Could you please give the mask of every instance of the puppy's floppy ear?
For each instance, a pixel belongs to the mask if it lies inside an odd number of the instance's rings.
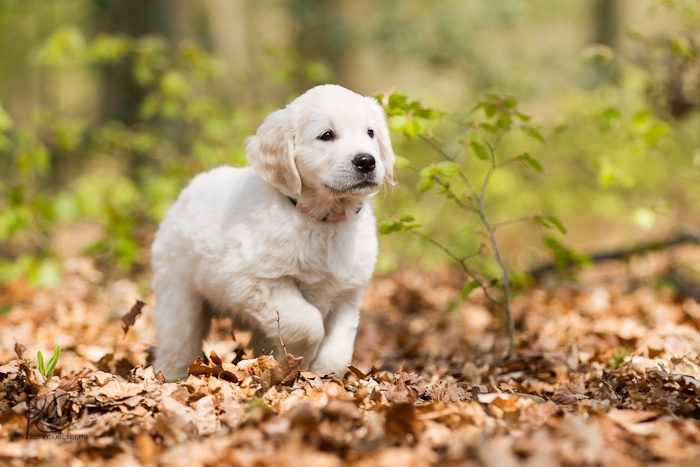
[[[385,170],[384,181],[393,185],[397,184],[393,178],[393,170],[395,159],[395,155],[392,147],[386,114],[384,110],[374,98],[370,97],[366,97],[370,102],[376,119],[378,123],[378,127],[375,131],[379,147],[381,160]]]
[[[247,143],[247,159],[255,171],[265,180],[282,191],[285,195],[294,196],[301,193],[301,179],[294,160],[294,144],[289,113],[289,109],[281,109],[270,114],[260,126],[255,135],[248,138]]]

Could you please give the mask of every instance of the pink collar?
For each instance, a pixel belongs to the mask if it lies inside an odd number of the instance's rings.
[[[311,216],[323,222],[337,222],[342,221],[347,219],[346,211],[343,211],[339,213],[327,213],[324,217]],[[288,198],[297,209],[302,212],[310,215],[310,209],[300,203],[295,199],[288,197]],[[362,207],[362,204],[360,204],[355,211],[355,214],[359,213]]]

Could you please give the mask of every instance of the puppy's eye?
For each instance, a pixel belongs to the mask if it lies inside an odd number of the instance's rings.
[[[331,141],[335,139],[335,137],[332,131],[326,131],[321,135],[317,138],[323,141]]]
[[[372,138],[374,137],[374,131],[372,129],[368,129],[367,133],[371,139]]]

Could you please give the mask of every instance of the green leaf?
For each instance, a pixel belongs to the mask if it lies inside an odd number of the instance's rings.
[[[475,141],[472,141],[470,145],[470,146],[478,159],[485,161],[489,160],[489,156],[487,151],[484,147],[484,146],[479,143]]]
[[[498,119],[496,123],[497,127],[498,127],[505,130],[509,129],[511,125],[511,120],[509,116],[506,112],[502,112]]]
[[[518,111],[515,111],[514,113],[518,118],[524,122],[526,122],[530,121],[532,117],[528,115],[522,113]]]
[[[539,141],[540,143],[545,144],[545,140],[541,134],[538,130],[532,127],[528,126],[527,126],[523,129],[526,135]]]
[[[428,124],[426,119],[418,117],[413,117],[405,130],[406,135],[412,140],[416,135],[421,134],[427,132],[428,128]]]
[[[552,215],[548,215],[550,216],[546,216],[546,220],[550,223],[558,230],[563,234],[567,234],[567,229],[566,229],[561,221],[556,217]]]
[[[695,57],[697,53],[688,37],[677,34],[671,38],[670,42],[672,51],[677,54],[687,57]]]
[[[161,79],[160,86],[161,90],[167,95],[173,97],[181,97],[186,95],[190,92],[190,87],[186,77],[182,72],[175,70],[170,70],[165,73]]]
[[[460,166],[454,162],[448,161],[441,161],[436,164],[436,168],[438,172],[445,176],[452,176],[458,174],[461,170]]]
[[[407,158],[400,156],[396,155],[398,156],[395,156],[395,161],[394,165],[399,168],[406,167],[410,164],[409,160]]]
[[[437,174],[437,170],[435,166],[429,166],[422,169],[420,173],[420,177],[419,188],[420,192],[424,192],[433,187],[434,181],[433,177]]]
[[[473,280],[475,281],[467,281],[464,286],[461,292],[461,300],[464,301],[466,300],[471,292],[481,286],[481,282],[477,280]]]
[[[640,127],[644,125],[647,122],[649,113],[647,109],[642,109],[636,113],[633,119],[633,122],[635,126]]]
[[[428,108],[427,107],[423,108],[422,107],[415,110],[414,115],[417,117],[423,118],[427,120],[434,120],[442,117],[442,113],[434,109]]]
[[[379,228],[380,234],[381,234],[385,235],[393,232],[398,230],[398,225],[395,221],[391,219],[387,219],[387,220],[382,221]]]
[[[646,231],[650,230],[654,226],[656,219],[656,213],[652,209],[648,208],[639,208],[634,211],[632,215],[632,220],[642,229]]]
[[[59,356],[60,352],[60,348],[57,344],[57,346],[54,353],[52,358],[51,359],[48,363],[46,370],[46,375],[50,375],[54,372]]]
[[[531,167],[537,171],[543,173],[544,169],[540,162],[534,158],[527,152],[526,152],[521,155],[517,157],[520,162],[527,166]]]
[[[51,289],[56,289],[60,284],[62,273],[61,263],[54,259],[48,258],[40,261],[36,265],[30,272],[27,279],[33,285],[44,288]]]
[[[553,228],[552,224],[548,222],[546,218],[540,215],[534,216],[534,220],[540,224],[542,226],[549,229]]]
[[[389,96],[388,103],[388,108],[391,109],[404,110],[408,100],[408,96],[404,93],[402,91],[396,90]]]
[[[601,111],[600,118],[604,127],[608,129],[619,126],[621,118],[621,114],[618,108],[611,107]]]
[[[499,109],[500,108],[496,105],[490,102],[484,102],[482,105],[488,118],[495,116]]]
[[[496,134],[498,132],[498,128],[496,126],[486,123],[479,123],[479,128],[484,130],[492,134]]]
[[[553,254],[555,262],[555,269],[560,272],[566,269],[569,264],[573,264],[581,266],[589,266],[592,264],[590,258],[586,255],[568,248],[552,237],[546,237],[544,241],[545,244]]]
[[[600,65],[609,63],[614,59],[615,55],[614,50],[609,46],[602,44],[591,44],[583,49],[578,60],[584,65]]]
[[[398,132],[403,132],[408,122],[408,118],[403,115],[394,115],[389,118],[388,121],[389,128],[393,131]]]
[[[118,36],[108,35],[101,35],[94,39],[86,51],[86,56],[89,61],[96,62],[117,63],[130,52],[133,45],[132,39]]]
[[[42,355],[41,351],[38,351],[37,355],[38,367],[42,375],[46,376],[44,365],[43,355]]]
[[[658,140],[668,132],[668,127],[665,123],[657,122],[650,127],[646,132],[644,138],[645,143],[651,146],[655,145]]]
[[[422,177],[419,183],[419,190],[421,193],[427,191],[433,187],[434,183],[432,176],[428,177]]]
[[[510,96],[504,101],[503,105],[505,109],[511,109],[517,106],[517,101],[514,97]]]
[[[567,234],[567,230],[561,221],[556,217],[552,215],[545,216],[537,215],[534,218],[534,220],[544,227],[550,229],[555,228],[563,234]]]
[[[411,222],[412,222],[416,219],[413,216],[409,215],[404,215],[399,218],[402,223]]]

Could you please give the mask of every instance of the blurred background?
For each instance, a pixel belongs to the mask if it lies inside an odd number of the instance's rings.
[[[557,216],[569,230],[566,235],[531,222],[511,224],[498,230],[506,263],[515,276],[571,252],[596,253],[697,234],[700,230],[700,2],[693,0],[530,0],[399,0],[202,0],[3,0],[0,4],[0,283],[25,279],[36,286],[55,287],[59,282],[64,258],[89,254],[109,275],[139,278],[148,290],[148,247],[164,213],[193,175],[222,164],[245,165],[244,141],[268,114],[316,84],[335,82],[367,96],[398,88],[412,98],[457,118],[470,119],[475,106],[488,92],[513,97],[545,143],[516,130],[504,138],[496,156],[502,161],[526,151],[546,169],[543,173],[510,163],[493,175],[485,205],[494,224],[540,212]],[[419,192],[419,172],[408,167],[397,168],[397,183],[374,198],[379,222],[391,215],[413,214],[424,233],[464,255],[479,248],[478,222],[434,190]],[[404,232],[381,237],[378,274],[414,266],[433,269],[449,260],[425,241]],[[396,153],[417,170],[436,161],[437,153],[429,144],[397,132],[392,135]],[[444,118],[425,122],[420,131],[439,136],[446,149],[457,143],[465,129]],[[484,170],[483,162],[466,156],[459,161],[464,171],[479,180]],[[495,267],[486,256],[481,267],[487,272]]]

